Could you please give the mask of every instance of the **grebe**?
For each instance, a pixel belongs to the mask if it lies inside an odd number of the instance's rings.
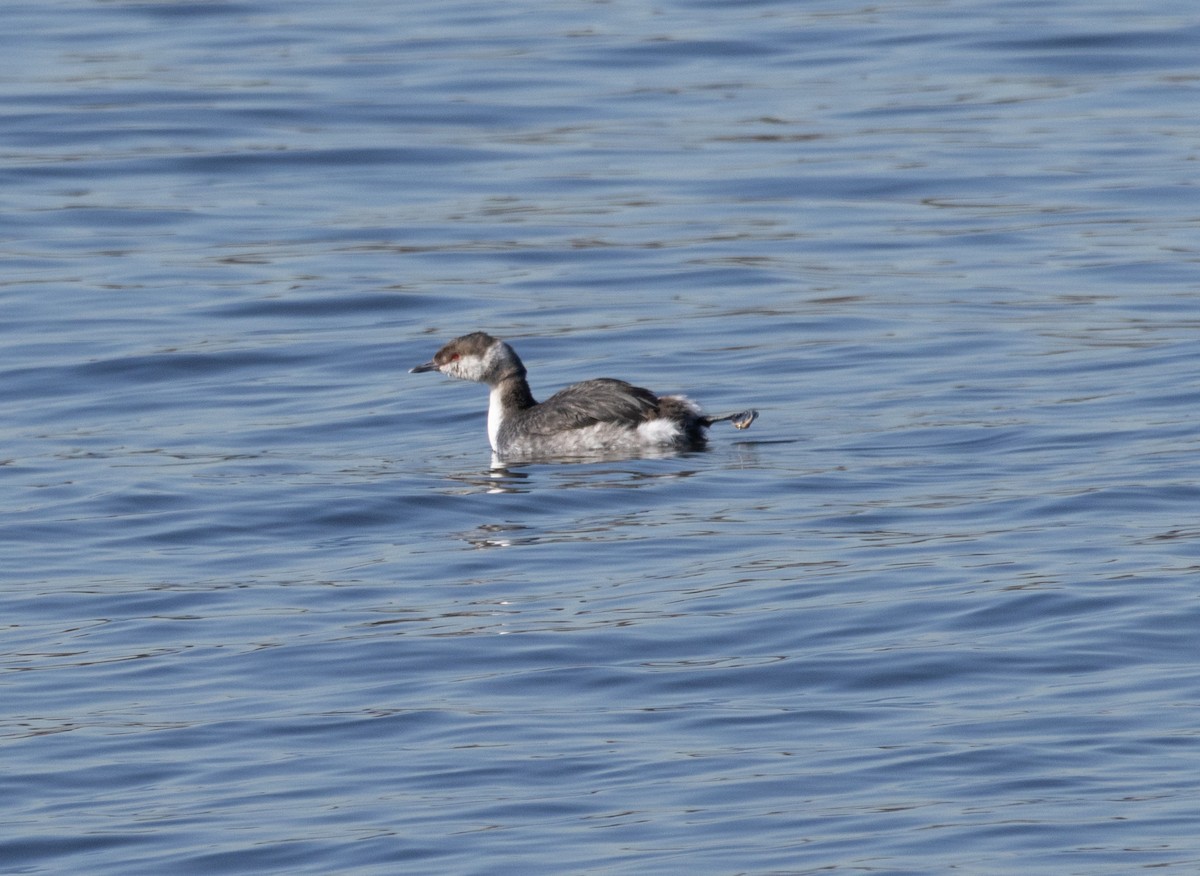
[[[526,379],[526,369],[514,350],[506,343],[481,331],[459,337],[445,344],[430,362],[412,368],[410,373],[437,371],[455,378],[488,384],[491,390],[488,414],[488,435],[493,452],[507,458],[562,457],[694,449],[704,446],[706,429],[715,422],[729,421],[738,429],[748,428],[758,414],[754,409],[716,416],[705,415],[699,406],[682,395],[657,396],[649,390],[616,379],[600,378],[572,384],[539,404],[533,397]]]

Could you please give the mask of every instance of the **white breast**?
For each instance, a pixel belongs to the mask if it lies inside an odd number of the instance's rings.
[[[498,438],[503,419],[503,413],[499,388],[493,388],[490,393],[487,425],[489,441],[494,452],[499,452]]]

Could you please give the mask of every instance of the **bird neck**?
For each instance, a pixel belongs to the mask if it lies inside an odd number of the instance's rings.
[[[502,426],[506,419],[537,404],[531,392],[522,369],[521,373],[513,373],[492,386],[489,400],[488,421],[489,440],[494,451],[499,451],[499,437]]]

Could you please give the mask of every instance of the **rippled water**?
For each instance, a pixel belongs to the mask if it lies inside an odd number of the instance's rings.
[[[1200,658],[1198,430],[1200,31],[1192,4],[918,2],[894,5],[702,2],[526,4],[61,2],[6,5],[0,71],[1,216],[0,551],[0,870],[6,873],[1067,873],[1194,872],[1200,864]],[[572,381],[605,374],[692,396],[713,411],[754,405],[763,415],[749,432],[715,429],[709,451],[662,459],[491,467],[481,387],[406,373],[450,337],[481,328],[513,341],[541,397]]]

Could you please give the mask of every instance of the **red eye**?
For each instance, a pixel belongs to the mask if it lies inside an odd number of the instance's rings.
[[[450,361],[457,361],[460,357],[460,355],[456,353],[455,353],[450,356]]]

